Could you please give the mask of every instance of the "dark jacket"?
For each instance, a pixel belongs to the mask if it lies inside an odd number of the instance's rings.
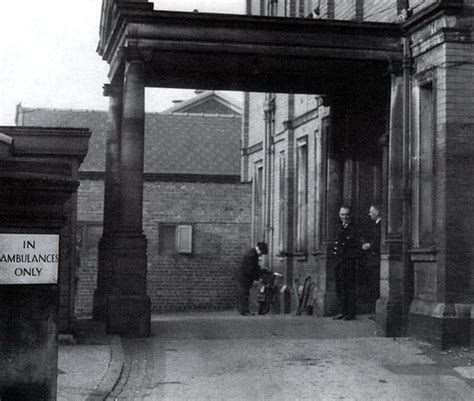
[[[335,259],[336,265],[348,259],[356,260],[360,255],[362,247],[362,237],[360,229],[352,222],[350,222],[345,228],[342,223],[341,223],[336,239],[333,250],[333,256]]]
[[[261,270],[259,264],[259,257],[256,250],[253,248],[245,252],[241,263],[237,273],[237,280],[240,285],[250,287],[252,286],[252,283],[260,278]]]
[[[373,222],[369,236],[367,242],[370,243],[370,247],[367,252],[367,266],[380,266],[380,253],[381,231],[381,220],[378,222]]]

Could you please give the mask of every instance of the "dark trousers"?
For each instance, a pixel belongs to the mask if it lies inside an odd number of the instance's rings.
[[[237,308],[240,314],[245,313],[246,313],[250,312],[249,307],[249,305],[250,287],[244,284],[238,282],[237,287]]]
[[[368,266],[367,266],[369,274],[369,290],[370,298],[373,302],[375,305],[375,302],[379,299],[380,295],[380,265],[370,265]]]
[[[356,260],[352,259],[347,259],[336,264],[336,290],[339,312],[350,317],[355,317],[356,313]]]

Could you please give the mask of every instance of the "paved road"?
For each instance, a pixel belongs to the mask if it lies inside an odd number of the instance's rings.
[[[352,322],[334,321],[324,318],[285,316],[243,317],[233,314],[217,314],[176,315],[161,317],[153,321],[153,337],[146,339],[122,339],[125,358],[125,366],[121,378],[108,400],[224,401],[229,400],[360,400],[441,401],[474,399],[473,381],[465,378],[451,364],[436,358],[431,347],[406,339],[375,338],[373,322],[364,317]],[[461,367],[469,372],[469,366]]]

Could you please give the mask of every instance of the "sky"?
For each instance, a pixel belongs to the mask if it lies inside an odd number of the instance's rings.
[[[0,125],[14,125],[14,120],[16,105],[20,103],[25,107],[35,107],[106,110],[108,106],[108,100],[102,94],[102,85],[107,82],[108,65],[96,52],[99,34],[100,11],[103,0],[23,0],[19,1],[1,0],[0,9]],[[245,12],[245,0],[154,0],[154,8],[163,10],[213,12],[241,14]],[[172,99],[188,99],[194,95],[193,90],[174,90],[157,88],[146,90],[146,111],[161,111],[172,106]],[[242,99],[239,93],[232,92],[226,94],[238,100]]]

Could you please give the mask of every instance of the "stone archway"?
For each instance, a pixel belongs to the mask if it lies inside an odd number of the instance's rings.
[[[107,144],[104,219],[104,232],[100,245],[98,284],[94,298],[94,318],[107,321],[107,331],[114,333],[137,335],[148,335],[150,328],[150,301],[146,294],[146,241],[142,228],[144,119],[144,88],[151,87],[209,88],[231,90],[320,94],[333,98],[346,94],[356,81],[364,77],[380,77],[385,80],[390,80],[389,68],[402,60],[401,31],[397,24],[364,23],[322,20],[313,20],[191,13],[172,13],[153,10],[153,4],[146,1],[120,2],[104,0],[98,53],[110,64],[109,80],[105,93],[110,98],[109,125]]]

